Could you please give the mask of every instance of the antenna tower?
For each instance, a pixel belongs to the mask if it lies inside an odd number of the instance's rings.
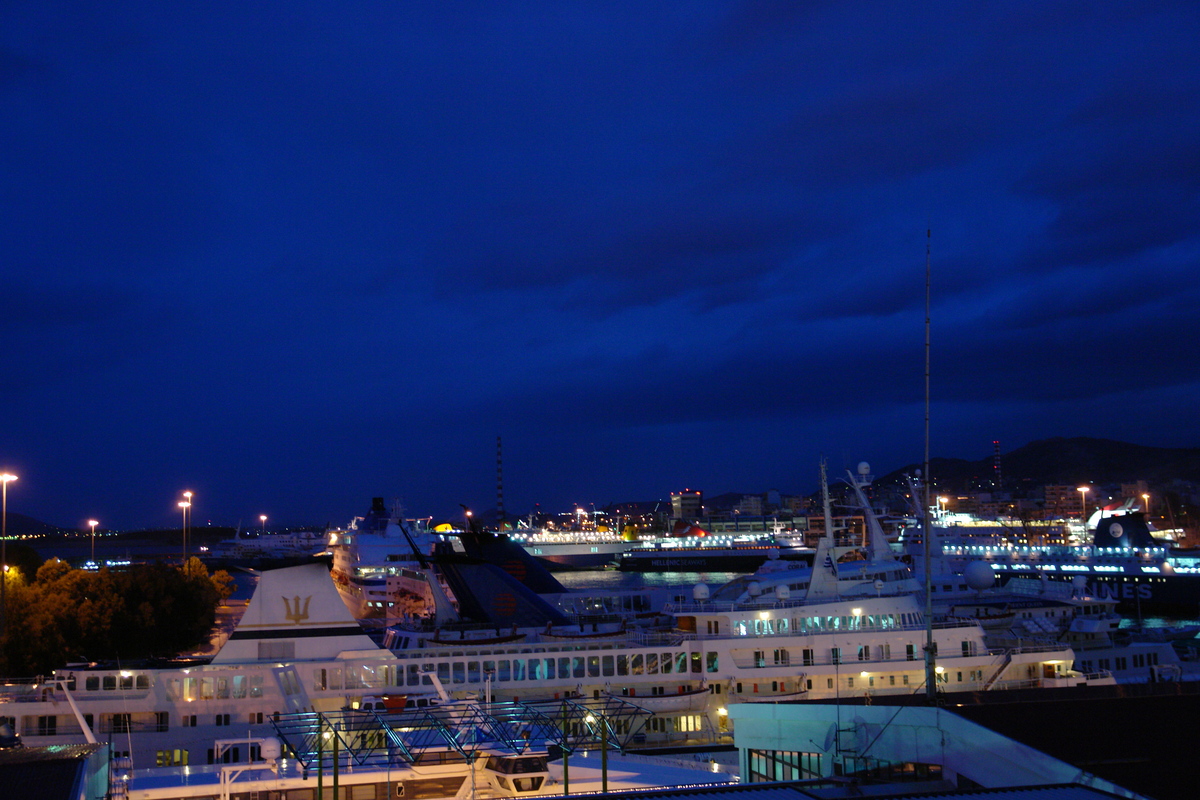
[[[503,495],[502,460],[502,439],[498,434],[497,439],[497,517],[498,523],[503,523],[506,518]]]
[[[1002,479],[1000,442],[997,440],[993,441],[994,458],[993,473],[993,486],[998,489],[1002,488],[1003,484]]]

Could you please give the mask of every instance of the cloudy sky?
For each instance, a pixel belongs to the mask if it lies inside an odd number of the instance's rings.
[[[410,513],[440,516],[496,503],[496,436],[503,436],[505,505],[512,511],[652,499],[686,487],[708,492],[812,491],[822,455],[835,471],[867,459],[879,474],[923,458],[926,246],[931,248],[932,455],[976,459],[1050,436],[1093,436],[1160,446],[1200,446],[1200,270],[1200,5],[1184,2],[995,4],[862,2],[144,3],[89,4],[10,0],[0,12],[0,417],[0,466],[21,476],[9,489],[9,509],[72,528],[92,516],[115,528],[177,524],[179,492],[196,491],[196,523],[345,522],[377,496],[403,499]]]

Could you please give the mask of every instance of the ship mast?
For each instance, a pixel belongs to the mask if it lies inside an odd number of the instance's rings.
[[[929,471],[930,449],[930,319],[931,228],[927,231],[925,306],[925,373],[924,378],[925,400],[924,431],[924,473],[922,507],[923,535],[923,553],[925,580],[925,621],[926,625],[925,662],[926,700],[932,705],[936,703],[936,646],[933,639],[932,618],[931,536],[930,513],[930,489],[931,479]]]

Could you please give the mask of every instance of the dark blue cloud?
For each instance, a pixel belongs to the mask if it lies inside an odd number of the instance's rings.
[[[89,515],[119,524],[173,524],[176,493],[191,487],[204,518],[341,522],[373,495],[401,495],[414,513],[444,513],[494,498],[495,435],[505,436],[510,504],[563,505],[660,496],[685,484],[711,491],[811,490],[817,457],[900,465],[921,453],[926,241],[932,244],[934,451],[978,458],[996,437],[1014,447],[1042,436],[1092,435],[1155,444],[1196,445],[1200,438],[1188,401],[1198,368],[1183,342],[1195,340],[1200,73],[1193,52],[1200,14],[1192,3],[1162,2],[1103,8],[1065,1],[1018,9],[937,4],[728,2],[699,8],[579,7],[537,2],[500,6],[260,4],[128,5],[99,12],[59,3],[10,3],[0,43],[0,224],[5,240],[0,413],[12,423],[0,464],[22,476],[12,507],[63,524]]]

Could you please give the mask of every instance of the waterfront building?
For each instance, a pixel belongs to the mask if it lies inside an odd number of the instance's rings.
[[[673,519],[699,519],[703,514],[703,492],[696,490],[686,490],[671,494],[672,515]]]

